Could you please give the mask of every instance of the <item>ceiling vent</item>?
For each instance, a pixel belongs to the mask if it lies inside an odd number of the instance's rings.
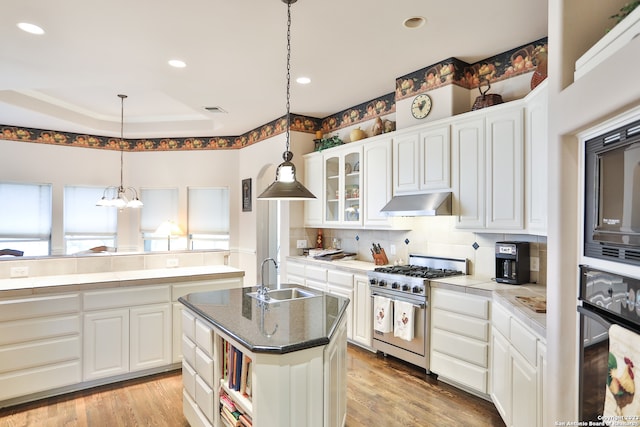
[[[227,113],[227,111],[218,106],[214,106],[212,107],[204,107],[208,112],[215,113]]]

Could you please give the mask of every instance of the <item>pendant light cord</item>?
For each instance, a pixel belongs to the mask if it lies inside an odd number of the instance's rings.
[[[290,129],[291,125],[290,112],[290,80],[291,78],[290,73],[291,65],[290,67],[291,49],[291,8],[292,0],[282,0],[287,2],[287,70],[286,99],[287,126],[286,131],[286,152],[289,153],[290,139]]]
[[[123,181],[123,160],[124,144],[123,133],[124,111],[124,100],[128,95],[118,94],[121,100],[121,118],[120,141],[120,149],[121,153],[120,164],[120,187],[119,192],[124,192]]]

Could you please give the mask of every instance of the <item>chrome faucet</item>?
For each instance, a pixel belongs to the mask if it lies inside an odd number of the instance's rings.
[[[257,294],[261,299],[265,300],[269,300],[270,298],[268,294],[269,289],[264,283],[264,266],[268,261],[272,261],[277,271],[278,266],[276,261],[272,258],[267,258],[262,261],[261,266],[261,278],[259,286],[257,290]]]

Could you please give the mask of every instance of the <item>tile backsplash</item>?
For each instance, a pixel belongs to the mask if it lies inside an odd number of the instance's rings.
[[[482,233],[456,229],[454,216],[403,218],[406,231],[392,230],[331,229],[323,229],[325,248],[330,247],[333,237],[340,239],[343,251],[357,253],[357,259],[374,262],[370,250],[372,243],[378,243],[384,248],[390,263],[397,261],[407,262],[410,253],[444,257],[463,258],[469,259],[469,274],[495,278],[495,242],[508,240],[530,242],[530,257],[539,257],[539,271],[531,273],[531,282],[546,285],[547,253],[547,240],[545,236],[539,236],[523,234]],[[305,239],[309,242],[315,242],[317,229],[297,229],[290,232],[294,248],[296,239]],[[302,254],[300,249],[291,249],[291,254]]]
[[[73,274],[85,274],[118,271],[127,271],[176,267],[192,267],[228,264],[229,251],[186,251],[184,252],[158,253],[105,254],[36,258],[8,258],[0,260],[0,279],[7,279],[12,277],[12,269],[19,268],[27,268],[27,277],[49,276]]]

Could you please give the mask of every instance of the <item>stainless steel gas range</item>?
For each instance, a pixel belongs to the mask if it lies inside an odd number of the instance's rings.
[[[410,254],[408,265],[378,267],[368,273],[369,283],[374,304],[372,304],[373,334],[373,347],[379,351],[393,356],[423,368],[429,372],[429,314],[430,280],[444,277],[468,274],[468,263],[467,259],[433,257],[424,255]],[[397,301],[410,303],[413,307],[413,318],[414,330],[410,341],[395,335],[393,330],[389,332],[382,328],[376,327],[375,318],[381,314],[377,312],[376,302],[384,304],[385,299],[391,300],[391,306]],[[396,322],[396,315],[391,318]]]

